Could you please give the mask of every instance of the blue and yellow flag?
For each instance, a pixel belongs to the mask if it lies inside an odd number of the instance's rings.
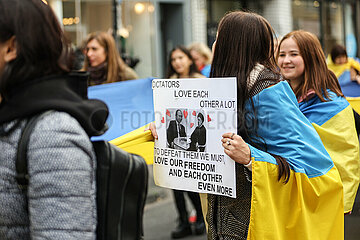
[[[329,69],[333,71],[337,78],[338,78],[345,72],[346,72],[350,70],[350,68],[354,68],[355,70],[360,71],[360,63],[356,60],[358,59],[348,58],[348,59],[347,63],[343,64],[337,64],[333,63],[330,54],[327,59],[327,64]],[[349,79],[343,80],[346,81],[350,81],[350,77]]]
[[[154,120],[153,99],[152,87],[151,86],[152,78],[146,78],[112,83],[88,87],[88,95],[90,99],[99,99],[103,101],[108,105],[109,111],[109,116],[107,121],[109,128],[107,132],[103,135],[98,137],[94,137],[93,140],[105,140],[129,152],[137,154],[145,158],[146,162],[150,165],[153,161],[153,153],[154,143],[150,131],[145,131],[146,125]]]
[[[347,100],[342,97],[338,96],[329,90],[328,92],[332,101],[323,102],[316,96],[306,101],[299,103],[300,109],[303,113],[310,121],[319,135],[327,151],[331,157],[340,174],[344,189],[344,212],[346,213],[351,211],[359,184],[360,170],[359,147],[359,143],[355,128],[353,111]]]
[[[252,189],[251,210],[248,239],[253,240],[263,239],[284,240],[333,240],[344,239],[344,222],[343,187],[339,173],[314,128],[308,120],[299,110],[296,97],[287,82],[283,81],[262,91],[253,97],[259,126],[258,135],[266,140],[267,152],[259,150],[251,146],[252,168]],[[286,159],[291,167],[289,183],[285,184],[278,180],[278,168],[276,159],[266,152],[278,155]],[[250,103],[246,107],[251,111]]]
[[[350,73],[350,69],[352,68],[357,71],[360,72],[360,64],[359,59],[348,58],[348,62],[347,63],[338,65],[333,63],[331,58],[329,54],[327,60],[327,64],[329,69],[335,73],[336,77],[337,77],[343,93],[346,97],[357,98],[355,97],[360,97],[360,85],[356,81],[352,81],[351,78]]]
[[[338,79],[342,91],[345,96],[346,97],[355,98],[359,98],[360,96],[360,84],[355,81],[351,81],[350,72],[349,70],[345,71],[338,77]]]

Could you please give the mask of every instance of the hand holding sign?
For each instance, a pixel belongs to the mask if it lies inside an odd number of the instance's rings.
[[[154,166],[154,179],[156,184],[163,187],[196,192],[216,194],[236,198],[235,163],[229,156],[224,153],[224,149],[221,145],[222,133],[229,131],[236,131],[237,127],[236,116],[236,78],[214,78],[210,79],[154,79],[153,89],[154,97],[154,112],[159,114],[155,114],[155,122],[160,123],[156,130],[159,138],[155,143]],[[168,84],[155,83],[162,81]]]

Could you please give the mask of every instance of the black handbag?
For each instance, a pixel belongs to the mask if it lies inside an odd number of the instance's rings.
[[[148,169],[145,160],[140,156],[128,153],[121,149],[105,141],[92,141],[95,152],[97,161],[96,180],[96,195],[98,220],[97,231],[97,240],[132,240],[143,239],[143,212],[147,194],[148,180]],[[27,150],[30,135],[38,119],[49,111],[42,114],[30,118],[23,131],[18,146],[16,164],[16,181],[21,189],[26,190],[28,185]]]
[[[148,172],[147,165],[144,159],[137,155],[128,153],[113,145],[105,141],[94,141],[93,144],[97,158],[97,196],[98,218],[97,239],[102,240],[126,240],[143,239],[143,211],[147,194],[148,178]]]

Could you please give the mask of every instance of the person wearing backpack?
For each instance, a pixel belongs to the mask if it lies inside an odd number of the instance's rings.
[[[95,177],[96,159],[94,149],[89,137],[102,134],[105,130],[105,123],[108,113],[107,105],[97,100],[88,100],[86,96],[87,86],[87,75],[83,73],[71,73],[70,49],[66,43],[63,32],[51,8],[40,0],[0,0],[0,93],[1,97],[0,114],[0,239],[95,239],[97,222]],[[27,148],[27,173],[25,187],[18,183],[18,179],[25,179],[17,174],[16,163],[19,141],[23,132],[23,128],[32,117],[45,112],[37,121],[32,130]]]

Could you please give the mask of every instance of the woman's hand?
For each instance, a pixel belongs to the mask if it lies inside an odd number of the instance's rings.
[[[234,133],[226,133],[222,135],[222,145],[224,148],[224,152],[232,159],[236,162],[242,164],[246,165],[250,163],[251,157],[251,152],[249,147],[242,138],[242,137]]]
[[[155,124],[153,123],[155,122],[151,122],[149,126],[149,128],[152,134],[155,139],[158,139],[158,137]]]
[[[151,122],[149,125],[149,128],[144,130],[150,130],[152,134],[155,139],[158,139],[158,136],[156,131],[156,127],[154,123],[155,122]]]
[[[360,84],[360,75],[356,75],[355,79],[358,84]]]

